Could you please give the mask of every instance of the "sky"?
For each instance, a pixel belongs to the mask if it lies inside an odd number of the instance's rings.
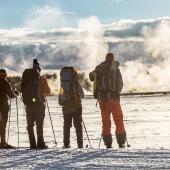
[[[170,4],[170,0],[0,0],[0,29],[8,29],[15,28],[23,26],[28,18],[30,19],[31,13],[37,9],[43,8],[47,6],[59,8],[63,14],[67,16],[67,24],[72,27],[80,18],[84,18],[92,16],[97,16],[102,23],[107,23],[127,19],[137,20],[140,19],[150,19],[162,17],[166,16],[170,16],[170,9],[169,11]]]

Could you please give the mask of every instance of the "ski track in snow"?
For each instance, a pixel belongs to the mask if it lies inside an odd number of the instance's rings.
[[[118,150],[108,149],[91,149],[93,150],[85,149],[81,150],[77,149],[78,150],[68,149],[62,149],[56,148],[58,149],[37,150],[39,151],[27,150],[23,149],[15,150],[1,150],[0,155],[1,158],[0,163],[0,169],[90,169],[129,169],[133,170],[140,169],[170,169],[170,150],[132,150],[122,149]]]
[[[0,169],[76,169],[127,169],[131,170],[144,169],[159,169],[157,170],[166,169],[170,170],[170,143],[169,145],[170,137],[170,108],[169,106],[170,96],[142,97],[124,97],[121,99],[122,109],[124,113],[124,117],[128,140],[132,147],[128,149],[116,149],[118,148],[114,134],[114,123],[112,128],[113,140],[113,149],[105,149],[103,141],[99,150],[98,148],[101,130],[101,120],[99,107],[95,107],[96,100],[90,99],[88,98],[83,100],[83,117],[93,149],[85,148],[81,150],[77,148],[75,132],[74,128],[71,129],[71,149],[63,149],[62,146],[63,120],[61,111],[61,107],[57,103],[57,99],[55,95],[54,97],[48,97],[48,101],[58,144],[56,148],[54,146],[54,140],[48,113],[46,109],[46,116],[44,126],[44,137],[47,144],[51,148],[44,150],[33,150],[25,149],[29,146],[26,128],[26,124],[24,108],[22,103],[19,99],[19,118],[20,142],[19,140],[20,149],[0,150]],[[16,109],[15,100],[12,100],[12,108],[10,130],[9,143],[15,146],[18,144],[17,137]],[[84,146],[88,144],[86,133],[84,131]]]

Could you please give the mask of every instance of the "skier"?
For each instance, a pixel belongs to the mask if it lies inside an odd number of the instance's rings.
[[[78,76],[77,71],[74,67],[64,67],[61,69],[60,76],[61,84],[59,98],[59,103],[62,107],[64,122],[63,130],[64,138],[63,137],[64,148],[69,148],[70,146],[70,129],[72,126],[72,121],[73,119],[73,123],[76,130],[77,140],[78,148],[83,148],[83,141],[82,122],[82,107],[81,98],[84,98],[84,93],[81,85],[78,80]]]
[[[96,67],[94,71],[92,71],[89,75],[90,80],[95,82],[94,83],[94,98],[98,99],[101,111],[102,121],[102,134],[104,143],[106,146],[106,148],[111,148],[112,146],[111,122],[110,117],[110,113],[112,113],[113,119],[115,123],[116,127],[116,131],[115,132],[117,140],[117,142],[120,148],[121,148],[125,147],[126,133],[124,126],[122,108],[121,110],[120,101],[120,93],[123,87],[123,82],[121,73],[119,67],[119,62],[114,60],[114,55],[111,53],[107,53],[105,60],[105,61],[100,64]]]
[[[45,115],[45,96],[50,94],[51,91],[45,78],[45,77],[40,75],[41,69],[37,60],[38,59],[34,59],[33,62],[33,68],[29,69],[27,69],[23,72],[21,84],[21,88],[23,101],[26,107],[26,111],[27,127],[29,137],[30,147],[32,149],[46,149],[47,147],[44,141],[43,132],[43,127]],[[36,141],[34,133],[34,123],[36,124],[37,139],[37,143]]]
[[[7,80],[7,74],[5,69],[0,69],[0,135],[1,139],[0,148],[4,148],[8,149],[13,148],[12,146],[6,143],[6,136],[5,138],[6,131],[6,127],[8,118],[9,106],[8,102],[8,98],[14,98],[19,95],[19,92],[17,90],[13,91],[11,86],[9,82]]]

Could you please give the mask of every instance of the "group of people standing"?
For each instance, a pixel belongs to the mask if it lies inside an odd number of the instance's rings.
[[[125,147],[126,137],[126,132],[124,127],[123,116],[120,104],[120,93],[123,87],[123,82],[121,74],[119,67],[119,62],[114,60],[114,55],[111,53],[107,53],[105,61],[98,65],[93,71],[89,73],[89,77],[92,82],[93,80],[93,86],[94,98],[98,100],[100,105],[102,122],[102,135],[104,143],[107,149],[112,147],[111,121],[110,116],[111,113],[116,126],[116,130],[115,133],[118,145],[121,148]],[[43,130],[43,126],[45,115],[45,110],[46,96],[50,95],[51,91],[47,81],[44,76],[41,75],[41,69],[37,59],[33,59],[33,67],[24,71],[22,77],[21,83],[21,87],[22,99],[25,106],[27,123],[27,127],[30,145],[30,149],[43,149],[47,148],[47,147],[44,141]],[[63,129],[63,140],[64,148],[70,148],[70,129],[73,123],[76,130],[78,148],[83,148],[83,133],[82,104],[81,99],[84,98],[84,94],[83,89],[80,83],[78,78],[78,74],[77,70],[73,67],[63,67],[60,72],[60,91],[58,101],[62,108],[64,122]],[[7,74],[4,69],[0,69],[0,135],[1,139],[0,148],[12,148],[12,146],[8,144],[5,139],[5,131],[7,123],[8,118],[8,114],[9,108],[8,99],[17,97],[20,93],[16,90],[12,90],[11,84],[7,81]],[[34,132],[34,124],[36,124],[37,140],[34,133]]]

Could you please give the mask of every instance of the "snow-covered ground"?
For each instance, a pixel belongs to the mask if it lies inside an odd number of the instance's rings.
[[[116,150],[108,149],[110,150],[105,149],[97,150],[75,150],[51,149],[39,151],[34,151],[28,150],[21,149],[17,150],[6,150],[0,151],[0,169],[41,169],[85,169],[89,170],[94,169],[113,169],[111,170],[118,169],[116,170],[125,169],[133,170],[142,169],[148,170],[153,169],[159,169],[157,170],[166,169],[170,169],[170,151],[162,150],[138,150],[134,149],[130,150]]]
[[[170,169],[170,105],[169,107],[170,96],[130,97],[122,97],[121,100],[127,134],[128,141],[131,145],[131,148],[123,149],[118,149],[118,148],[114,134],[114,122],[112,130],[113,138],[113,149],[106,150],[102,141],[100,149],[98,148],[101,130],[101,120],[99,107],[95,107],[96,100],[89,98],[83,99],[83,117],[92,145],[93,149],[85,148],[82,150],[77,149],[74,128],[71,129],[71,149],[62,149],[63,144],[62,142],[63,122],[61,109],[57,101],[57,97],[54,96],[47,99],[50,109],[56,137],[58,143],[57,148],[54,148],[55,144],[48,112],[47,110],[44,127],[44,132],[45,140],[50,149],[34,151],[35,150],[28,150],[25,148],[29,146],[26,128],[26,124],[24,108],[19,98],[18,97],[19,105],[19,145],[23,148],[12,150],[0,150],[0,169],[76,169],[150,169]],[[16,110],[15,99],[12,102],[12,108],[10,128],[9,143],[17,147],[18,143],[16,116]],[[88,144],[86,133],[84,131],[84,146]]]

